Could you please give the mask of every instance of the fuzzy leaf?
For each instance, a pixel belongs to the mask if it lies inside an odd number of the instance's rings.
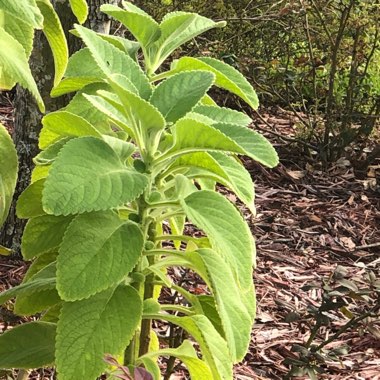
[[[86,21],[88,14],[88,6],[86,0],[70,0],[70,4],[71,8],[79,23],[82,24]]]
[[[13,17],[19,19],[37,29],[42,29],[43,25],[43,17],[37,5],[35,0],[12,1],[6,0],[0,0],[0,9],[5,11]]]
[[[109,209],[120,206],[137,198],[144,190],[148,183],[147,177],[125,166],[110,146],[102,140],[92,137],[84,137],[71,140],[63,147],[49,172],[43,192],[43,206],[46,212],[56,215],[65,215]]]
[[[215,106],[199,105],[193,109],[193,113],[194,112],[201,114],[211,119],[216,123],[220,123],[237,124],[244,127],[248,126],[253,120],[245,114],[241,112],[232,109],[221,107]]]
[[[215,78],[213,74],[205,71],[191,71],[180,73],[167,79],[159,84],[155,89],[150,99],[150,101],[161,113],[165,118],[167,122],[175,122],[182,117],[194,107],[205,95],[211,86]]]
[[[205,231],[214,249],[219,252],[222,256],[229,264],[233,270],[235,279],[243,290],[249,288],[252,283],[252,267],[254,260],[253,254],[254,250],[253,239],[249,227],[235,207],[221,195],[212,191],[202,190],[191,194],[182,200],[182,205],[185,212],[189,219],[198,227]]]
[[[106,363],[102,360],[105,354],[118,355],[128,344],[141,320],[142,310],[142,303],[140,297],[135,289],[129,286],[121,286],[115,289],[109,289],[88,299],[76,302],[64,303],[57,328],[56,349],[56,361],[57,371],[61,380],[72,380],[95,379],[106,369]]]
[[[18,162],[17,153],[12,139],[3,125],[0,122],[0,228],[7,217],[12,200],[18,174]]]
[[[68,226],[72,220],[72,216],[61,216],[43,215],[30,219],[26,225],[22,238],[21,247],[22,254],[25,259],[29,260],[46,252],[52,251],[58,248],[62,241],[63,236]]]
[[[54,361],[54,352],[56,325],[51,323],[43,322],[30,322],[15,327],[0,335],[0,368],[23,368],[27,369],[43,367],[53,363]]]
[[[142,232],[136,224],[123,221],[113,211],[106,211],[80,215],[75,218],[66,232],[59,251],[57,266],[57,288],[63,300],[72,301],[83,299],[117,284],[133,269],[141,255],[143,244]]]

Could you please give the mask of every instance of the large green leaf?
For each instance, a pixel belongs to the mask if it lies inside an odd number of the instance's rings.
[[[190,71],[177,74],[160,83],[155,89],[149,101],[158,109],[168,122],[175,122],[182,117],[194,107],[205,95],[211,86],[215,78],[213,74],[205,71]]]
[[[215,73],[216,77],[215,85],[231,92],[238,96],[242,99],[254,109],[257,109],[259,104],[257,95],[251,84],[247,80],[241,73],[231,66],[221,61],[212,58],[204,57],[200,58],[184,57],[172,63],[172,71],[168,74],[173,74],[178,72],[192,70],[206,70]]]
[[[80,24],[82,24],[86,21],[88,14],[88,6],[86,0],[70,0],[70,5],[73,12]]]
[[[140,297],[135,289],[129,286],[121,286],[116,289],[109,289],[88,299],[76,302],[64,303],[57,328],[56,349],[56,363],[58,375],[61,380],[72,380],[95,379],[105,370],[106,364],[102,359],[105,354],[118,355],[127,346],[135,331],[141,319],[142,311],[142,303]]]
[[[235,279],[243,290],[250,287],[252,283],[252,266],[254,262],[254,244],[249,227],[235,207],[220,194],[206,190],[202,190],[191,194],[182,200],[182,205],[187,216],[195,225],[205,231],[214,249],[218,251],[229,264],[233,270]]]
[[[124,2],[126,9],[124,10],[116,6],[105,4],[101,6],[101,11],[121,22],[134,36],[141,45],[143,49],[147,48],[160,37],[160,31],[159,24],[154,19],[144,12],[143,14],[140,9],[137,12],[136,7],[133,7],[130,3]]]
[[[152,73],[155,72],[165,59],[177,48],[186,42],[199,35],[213,28],[225,26],[226,22],[215,22],[207,18],[194,13],[180,12],[174,12],[166,15],[160,25],[161,35],[159,39],[155,42],[153,46],[148,49],[148,54],[149,68]]]
[[[44,18],[43,25],[43,30],[53,54],[55,70],[54,85],[55,87],[63,77],[68,61],[68,45],[66,39],[65,34],[58,16],[50,2],[46,0],[37,0],[37,4]]]
[[[162,349],[158,351],[150,352],[143,356],[137,360],[144,362],[145,358],[153,358],[157,360],[160,356],[169,356],[175,357],[182,361],[185,364],[189,371],[191,379],[198,380],[209,380],[213,378],[212,372],[206,363],[198,358],[195,350],[191,342],[186,339],[179,348],[173,349],[170,348]]]
[[[43,207],[46,212],[56,215],[64,215],[109,209],[120,206],[137,198],[144,190],[148,183],[147,177],[132,169],[126,167],[110,146],[102,140],[92,137],[85,137],[70,140],[62,149],[59,155],[52,165],[43,190]]]
[[[246,155],[266,166],[271,168],[276,166],[278,163],[278,156],[275,150],[269,141],[259,133],[251,129],[232,124],[218,123],[211,125],[216,129],[217,129],[230,138],[240,146],[244,150]]]
[[[143,99],[149,99],[152,90],[148,79],[137,63],[127,54],[103,39],[94,32],[76,24],[76,29],[83,40],[86,44],[99,67],[107,77],[113,74],[121,74],[127,77],[135,86],[138,90],[140,95]]]
[[[44,104],[33,77],[28,64],[28,60],[23,46],[0,26],[0,90],[3,89],[8,90],[12,88],[16,82],[30,91],[36,100],[41,111],[44,112]]]
[[[240,125],[244,127],[248,126],[252,121],[250,117],[243,113],[235,110],[223,107],[202,105],[199,105],[192,110],[195,112],[201,114],[211,119],[216,123],[221,123],[236,124]]]
[[[55,324],[44,322],[30,322],[15,327],[0,335],[0,368],[39,368],[54,363],[54,353],[56,326]]]
[[[63,236],[68,226],[72,220],[72,217],[62,216],[43,215],[30,219],[27,223],[22,237],[21,248],[24,259],[31,259],[44,253],[58,248],[62,241]]]
[[[43,117],[42,122],[43,127],[40,134],[39,142],[39,146],[41,149],[45,149],[50,145],[58,141],[64,137],[69,137],[92,136],[101,137],[100,133],[87,121],[82,117],[66,111],[57,111],[48,114]]]
[[[0,228],[7,217],[12,200],[13,194],[16,184],[18,172],[18,162],[17,153],[13,141],[5,128],[0,122]]]
[[[226,341],[222,338],[208,319],[202,315],[196,315],[188,317],[179,317],[166,314],[153,314],[146,317],[157,319],[164,319],[181,327],[191,334],[196,341],[200,345],[201,352],[213,375],[212,379],[219,380],[232,380],[232,365]]]
[[[133,269],[141,255],[143,244],[142,232],[136,224],[121,220],[116,213],[109,211],[79,215],[75,218],[66,232],[59,253],[57,264],[57,286],[59,293],[64,300],[71,301],[83,299],[108,288],[120,282]]]
[[[26,22],[20,19],[13,17],[13,15],[3,11],[0,5],[0,27],[3,27],[5,31],[17,40],[23,47],[25,51],[26,57],[29,57],[33,47],[34,30],[33,26]]]
[[[37,5],[35,0],[12,1],[8,0],[0,0],[0,9],[5,11],[13,17],[19,19],[37,29],[42,29],[43,25],[43,17]]]

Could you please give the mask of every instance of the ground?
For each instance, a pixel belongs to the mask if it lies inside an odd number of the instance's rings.
[[[236,380],[261,379],[284,379],[293,364],[300,360],[300,347],[310,338],[310,330],[315,324],[315,318],[311,318],[321,304],[323,294],[322,283],[329,283],[335,292],[332,296],[329,309],[319,315],[330,322],[318,330],[312,343],[317,346],[335,335],[354,316],[373,311],[378,314],[379,304],[373,284],[380,276],[380,190],[379,177],[380,161],[369,168],[365,175],[358,179],[349,161],[342,159],[326,171],[322,171],[312,156],[306,156],[300,146],[290,141],[294,135],[294,120],[286,113],[277,109],[263,114],[264,119],[272,128],[267,135],[275,144],[282,162],[276,169],[267,170],[246,159],[245,163],[256,183],[257,214],[254,218],[237,201],[233,195],[226,193],[230,200],[236,202],[251,225],[257,244],[257,268],[254,276],[257,294],[257,316],[249,352],[243,362],[235,367]],[[316,377],[322,379],[358,379],[373,380],[380,379],[380,319],[368,317],[357,326],[346,330],[324,348],[331,350],[348,346],[349,351],[335,360],[317,355],[308,362],[325,371]],[[20,283],[27,266],[25,262],[11,258],[0,258],[0,291]],[[0,308],[0,328],[4,329],[22,321]],[[0,107],[1,120],[11,125],[11,107],[3,98]],[[53,379],[51,372],[39,370],[30,375],[30,379]],[[179,365],[177,373],[171,377],[178,380],[187,378]],[[195,278],[189,276],[189,287],[202,287]],[[268,130],[268,124],[258,121],[256,126]],[[273,135],[273,132],[289,137],[286,141]],[[371,272],[374,278],[371,286],[366,279]],[[341,301],[337,308],[333,306],[337,301]]]

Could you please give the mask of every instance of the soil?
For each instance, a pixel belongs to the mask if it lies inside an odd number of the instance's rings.
[[[312,153],[307,155],[303,146],[292,141],[296,132],[294,118],[280,109],[263,112],[263,117],[267,124],[257,119],[255,126],[263,130],[275,145],[282,162],[276,169],[267,170],[245,158],[245,164],[256,183],[257,216],[253,217],[226,189],[220,189],[231,201],[236,202],[250,224],[257,243],[257,266],[254,276],[257,295],[257,315],[249,351],[243,362],[235,366],[235,380],[259,379],[285,379],[295,364],[304,368],[308,366],[320,372],[315,378],[340,380],[347,379],[380,380],[380,339],[379,296],[374,284],[380,277],[380,161],[375,162],[359,180],[350,162],[344,157],[327,170],[321,170]],[[330,308],[318,314],[324,322],[311,341],[311,346],[317,346],[329,340],[340,330],[345,330],[315,355],[302,355],[302,348],[309,339],[311,331],[316,322],[315,316],[325,294],[326,284],[340,292],[331,298]],[[0,291],[19,284],[28,266],[25,262],[9,257],[0,257]],[[204,284],[190,272],[178,270],[171,275],[182,280],[184,275],[190,289],[200,292],[206,291]],[[0,311],[0,328],[4,330],[23,321],[2,307]],[[3,97],[0,106],[0,120],[11,128],[11,106]],[[39,370],[30,374],[29,379],[54,379],[54,374],[49,370]],[[352,327],[344,328],[351,319],[364,313],[373,314]],[[171,379],[187,379],[186,372],[179,363]],[[347,347],[347,352],[342,351],[335,360],[325,354],[327,350]],[[309,375],[287,378],[306,379],[313,375],[309,371]],[[366,279],[372,275],[372,284]],[[168,291],[162,297],[171,297]],[[273,132],[288,139],[274,136]],[[157,325],[158,330],[166,329],[162,326]],[[337,308],[331,305],[339,301]]]

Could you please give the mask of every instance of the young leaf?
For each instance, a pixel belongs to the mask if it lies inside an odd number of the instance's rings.
[[[194,107],[205,95],[211,86],[215,78],[213,74],[205,71],[190,71],[177,74],[160,83],[155,89],[150,99],[150,103],[154,105],[161,113],[165,118],[167,122],[175,122],[182,117]]]
[[[43,127],[40,134],[39,142],[39,146],[41,149],[45,149],[50,145],[65,137],[69,137],[92,136],[101,137],[100,133],[87,121],[82,117],[66,111],[58,111],[47,114],[43,117],[42,122]]]
[[[142,310],[142,303],[139,295],[135,289],[129,286],[120,286],[115,289],[109,289],[88,299],[76,302],[64,303],[57,328],[56,349],[56,359],[57,371],[61,379],[72,380],[95,379],[105,370],[106,364],[102,359],[105,354],[118,355],[128,344],[141,320]]]
[[[252,86],[241,73],[231,66],[221,61],[212,58],[204,57],[200,58],[184,57],[178,60],[173,62],[172,69],[169,74],[177,73],[182,71],[195,70],[205,70],[214,73],[216,77],[215,85],[219,87],[227,90],[238,96],[254,109],[257,109],[259,104],[257,95]]]
[[[248,126],[252,121],[250,117],[243,113],[235,110],[223,107],[202,105],[199,105],[193,109],[193,113],[194,112],[201,114],[211,119],[216,123],[237,124],[244,127]]]
[[[203,190],[191,194],[182,200],[182,205],[185,212],[189,219],[198,227],[205,231],[211,242],[214,249],[216,249],[229,264],[233,270],[235,279],[243,290],[249,288],[252,283],[252,267],[254,260],[253,254],[254,248],[253,240],[248,226],[234,206],[221,195],[211,191]]]
[[[57,288],[61,297],[66,301],[73,301],[86,298],[119,283],[134,267],[140,257],[144,243],[142,233],[136,224],[121,220],[116,213],[111,211],[83,214],[76,217],[67,230],[59,251],[57,263]]]
[[[18,162],[17,153],[12,139],[3,125],[0,122],[0,228],[7,217],[12,200],[14,191],[16,184],[18,172]]]
[[[30,322],[13,328],[0,335],[0,368],[23,368],[27,369],[44,367],[54,362],[54,352],[56,328],[55,324],[44,322]]]
[[[52,251],[58,248],[61,243],[64,234],[68,226],[72,220],[72,216],[61,216],[43,215],[30,219],[26,225],[22,238],[21,247],[22,254],[25,259],[29,260],[46,252]]]
[[[148,183],[147,177],[132,169],[128,168],[122,163],[117,155],[107,143],[94,137],[84,137],[69,141],[62,149],[49,172],[43,192],[43,207],[46,212],[56,215],[65,215],[109,209],[120,206],[137,198],[144,190]]]
[[[136,62],[125,53],[103,39],[94,32],[76,24],[76,29],[83,40],[86,44],[99,67],[107,77],[113,74],[121,74],[127,77],[135,86],[138,90],[140,95],[143,99],[149,99],[152,90],[148,79]]]
[[[88,14],[88,8],[86,0],[70,0],[70,4],[71,8],[79,23],[82,24],[86,21]]]
[[[16,82],[20,84],[23,87],[29,90],[37,101],[40,111],[43,113],[45,109],[44,104],[29,67],[27,58],[23,46],[13,37],[9,34],[0,26],[0,89],[10,90]],[[9,4],[14,2],[5,1]]]
[[[270,168],[275,167],[278,163],[278,156],[275,150],[269,141],[263,136],[257,132],[251,129],[232,124],[217,123],[212,125],[215,128],[230,138],[242,148],[246,155]]]
[[[125,10],[113,5],[105,4],[100,7],[101,11],[116,19],[120,22],[132,33],[143,49],[147,48],[160,37],[161,32],[160,31],[159,24],[151,17],[145,13],[142,13],[139,9],[138,11],[128,3],[124,3],[126,8]]]
[[[64,32],[58,16],[50,2],[46,0],[37,0],[37,4],[44,18],[43,25],[43,31],[51,48],[52,53],[53,53],[55,70],[54,85],[55,86],[59,83],[63,76],[68,62],[68,46]]]

